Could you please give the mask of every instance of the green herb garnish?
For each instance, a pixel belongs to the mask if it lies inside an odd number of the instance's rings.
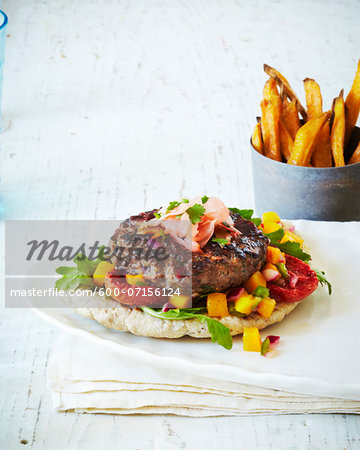
[[[81,285],[86,285],[90,287],[94,287],[92,277],[95,270],[99,263],[105,259],[103,259],[104,251],[105,246],[101,246],[99,249],[98,255],[96,260],[90,260],[82,254],[78,254],[73,260],[76,265],[76,267],[59,266],[55,272],[63,276],[59,279],[55,282],[55,288],[59,290],[70,290],[75,289]]]
[[[180,202],[178,201],[171,201],[168,206],[166,212],[167,213],[172,210],[179,206],[180,204],[185,203],[189,203],[189,199],[183,198]]]
[[[261,218],[251,218],[250,221],[254,223],[256,227],[259,227],[262,221]]]
[[[312,269],[314,270],[321,285],[322,286],[326,285],[327,286],[329,295],[333,294],[332,293],[332,286],[330,282],[325,278],[325,272],[317,269]]]
[[[237,208],[233,207],[232,206],[229,210],[234,213],[239,214],[243,219],[248,220],[254,223],[257,228],[261,223],[261,219],[259,218],[252,218],[254,211],[251,209],[243,209],[241,210]]]
[[[251,219],[254,212],[252,209],[243,209],[241,210],[237,208],[233,207],[229,208],[228,209],[232,212],[238,214],[244,219],[249,220]]]
[[[201,198],[202,204],[204,204],[208,201],[209,197],[205,195]]]
[[[211,240],[214,242],[216,242],[220,244],[221,246],[222,247],[230,243],[229,242],[227,239],[219,238],[212,238]]]
[[[270,348],[270,342],[269,338],[266,338],[263,342],[261,346],[261,355],[264,356],[269,352]]]
[[[230,350],[232,347],[232,338],[229,329],[218,321],[200,313],[206,311],[206,308],[171,309],[165,312],[147,307],[139,307],[143,312],[161,319],[172,320],[184,320],[197,318],[201,322],[206,324],[211,335],[212,342],[216,342],[226,349]]]
[[[289,275],[286,267],[284,263],[278,263],[275,265],[281,275],[286,279],[290,276]]]
[[[161,218],[161,214],[160,213],[156,213],[156,211],[154,214],[155,218],[160,219]]]
[[[304,252],[301,248],[299,243],[289,241],[282,243],[279,242],[283,237],[285,233],[283,228],[279,228],[279,229],[271,233],[264,233],[270,240],[271,244],[279,248],[283,252],[291,256],[297,257],[299,259],[305,262],[309,262],[312,256]]]
[[[253,291],[252,295],[256,297],[265,298],[269,297],[269,289],[265,287],[258,285],[254,291]]]
[[[181,202],[175,201],[171,201],[168,206],[166,212],[167,213],[175,208],[180,205]]]
[[[204,215],[205,211],[205,207],[197,203],[195,203],[195,204],[187,209],[186,212],[189,216],[191,223],[194,224],[198,223],[201,221],[201,217]]]

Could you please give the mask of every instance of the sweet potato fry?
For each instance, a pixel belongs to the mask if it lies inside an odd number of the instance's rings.
[[[307,78],[303,80],[304,86],[306,99],[307,111],[308,120],[309,120],[321,114],[322,112],[322,99],[320,87],[315,81],[314,79]]]
[[[269,80],[267,80],[264,86],[263,93],[263,98],[268,101],[269,101],[274,98],[280,96],[277,88],[277,84],[275,79],[270,77]]]
[[[288,161],[288,164],[306,166],[310,164],[313,149],[318,136],[321,129],[324,125],[329,116],[329,113],[323,113],[322,115],[310,120],[298,130],[294,143],[292,152]]]
[[[331,121],[327,120],[321,130],[314,145],[314,148],[311,161],[314,167],[332,167],[333,164],[332,161],[331,142],[330,137],[330,122]]]
[[[345,106],[343,96],[343,91],[341,91],[339,97],[335,98],[333,103],[332,114],[331,141],[331,145],[332,153],[334,161],[336,167],[343,166],[345,165],[344,158],[344,151],[345,129]]]
[[[291,99],[289,100],[294,100],[294,98],[297,102],[296,104],[299,112],[305,121],[307,120],[307,114],[305,109],[302,105],[286,78],[278,71],[270,66],[266,64],[264,64],[264,70],[269,76],[274,78],[280,87],[282,84],[285,94]]]
[[[350,159],[348,164],[360,163],[360,141],[359,143],[353,154]]]
[[[345,143],[345,147],[349,141],[352,131],[356,124],[359,115],[360,109],[360,60],[359,60],[356,74],[353,83],[352,87],[346,98],[345,102],[346,112],[346,120]]]
[[[284,158],[287,160],[289,159],[293,146],[293,140],[290,133],[286,127],[284,121],[281,117],[279,123],[279,128],[280,146],[281,152]]]
[[[260,123],[257,123],[255,126],[251,141],[253,146],[259,153],[263,154],[263,145],[261,133],[261,128]]]
[[[292,100],[291,102],[283,102],[283,108],[282,117],[284,121],[284,123],[286,127],[290,133],[293,140],[294,140],[297,132],[300,127],[300,123],[297,106],[296,105],[296,100]]]
[[[281,161],[280,143],[279,132],[279,122],[281,111],[282,104],[280,98],[275,97],[268,101],[264,99],[261,103],[262,115],[261,124],[261,128],[264,146],[264,155],[277,161]]]

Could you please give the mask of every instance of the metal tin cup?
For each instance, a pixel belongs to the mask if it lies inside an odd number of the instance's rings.
[[[332,221],[343,221],[360,220],[360,163],[348,165],[342,167],[320,168],[296,166],[275,161],[260,154],[252,147],[252,165],[256,212],[260,213],[266,211],[275,211],[282,217],[286,219],[302,219]],[[345,160],[347,162],[360,139],[360,128],[355,128],[345,154]]]

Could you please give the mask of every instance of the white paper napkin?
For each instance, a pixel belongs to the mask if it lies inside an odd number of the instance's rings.
[[[73,411],[87,413],[130,414],[172,414],[195,417],[264,414],[315,413],[360,413],[360,401],[354,401],[294,394],[285,391],[262,388],[249,385],[212,378],[210,372],[206,377],[176,368],[142,362],[139,358],[124,356],[100,344],[68,335],[63,335],[54,350],[48,370],[48,385],[52,392],[54,406],[59,411]]]

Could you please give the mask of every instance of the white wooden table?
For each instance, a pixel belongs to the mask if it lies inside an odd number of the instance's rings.
[[[182,196],[203,193],[217,195],[229,204],[249,207],[253,206],[249,142],[265,77],[262,71],[262,62],[273,65],[285,73],[297,90],[301,91],[302,79],[309,75],[321,83],[326,105],[342,88],[349,89],[360,53],[359,1],[331,2],[324,0],[300,2],[279,1],[179,0],[77,0],[7,0],[1,5],[9,16],[3,110],[3,116],[11,125],[1,136],[1,179],[6,218],[25,219],[112,219],[159,205]],[[276,416],[244,418],[192,419],[169,416],[131,417],[54,413],[45,383],[46,365],[59,332],[33,315],[30,310],[3,310],[1,321],[1,387],[0,448],[100,449],[238,448],[333,449],[360,447],[359,417],[348,415]]]

